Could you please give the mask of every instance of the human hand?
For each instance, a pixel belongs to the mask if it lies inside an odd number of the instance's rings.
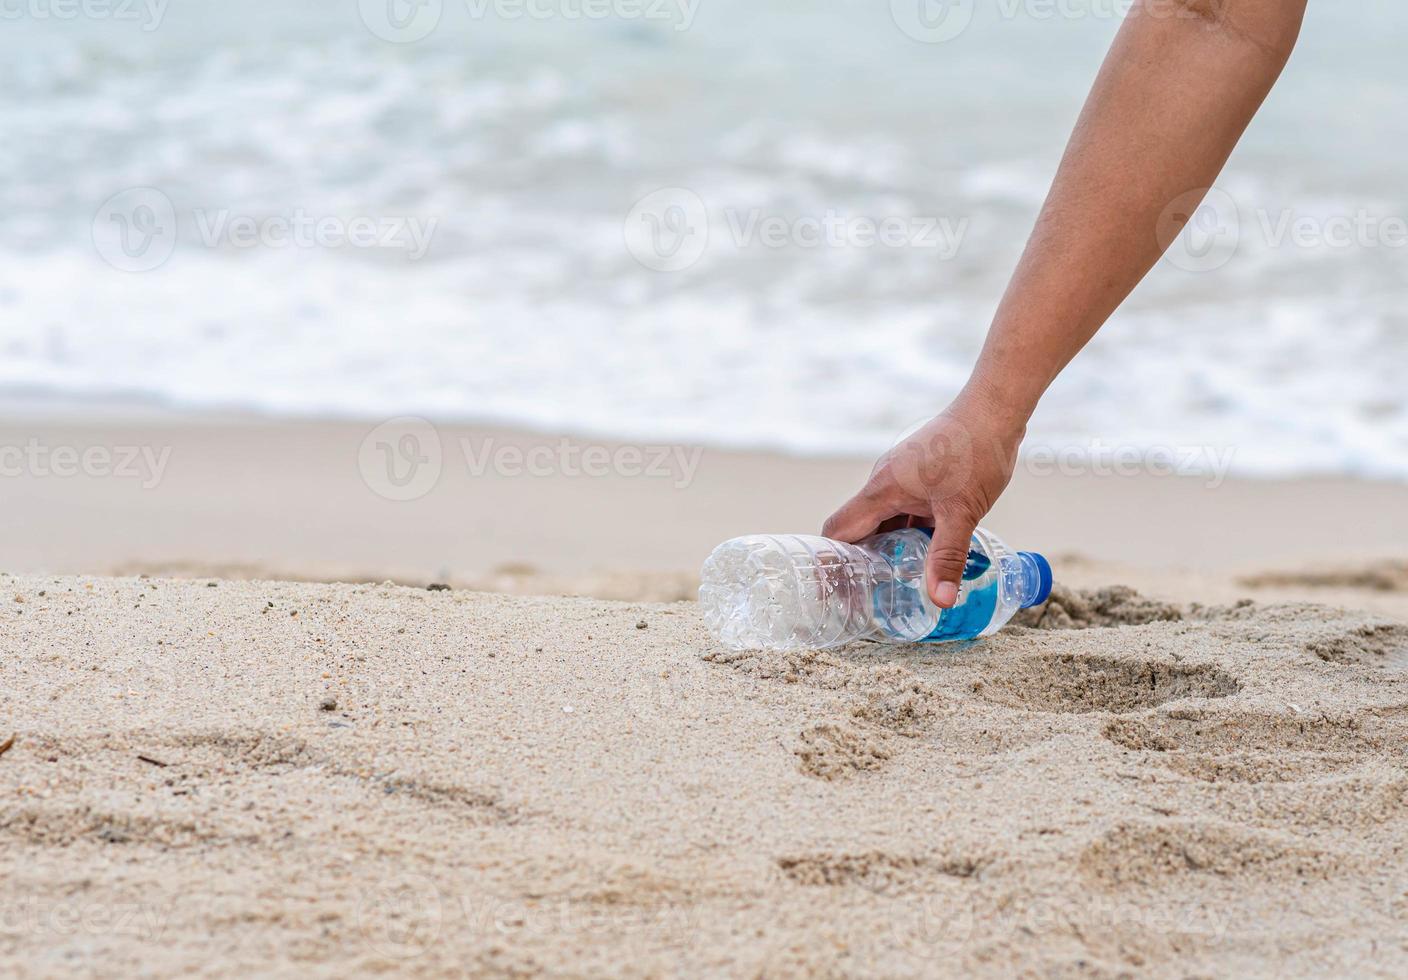
[[[1009,483],[1025,428],[1025,416],[993,399],[965,392],[948,408],[881,457],[864,487],[825,522],[823,535],[851,544],[878,532],[913,526],[935,528],[926,566],[927,587],[932,600],[943,609],[955,606],[973,531]]]

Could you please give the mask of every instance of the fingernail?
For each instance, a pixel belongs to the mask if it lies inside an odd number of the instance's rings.
[[[942,608],[950,608],[956,604],[958,596],[958,588],[953,582],[940,582],[935,590],[935,598],[936,604]]]

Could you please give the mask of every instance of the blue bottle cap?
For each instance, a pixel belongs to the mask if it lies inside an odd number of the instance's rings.
[[[1018,553],[1028,558],[1034,563],[1038,571],[1039,582],[1037,594],[1031,602],[1025,604],[1022,608],[1028,608],[1042,604],[1049,598],[1053,584],[1053,576],[1051,566],[1047,559],[1042,555],[1034,552],[1024,551]]]

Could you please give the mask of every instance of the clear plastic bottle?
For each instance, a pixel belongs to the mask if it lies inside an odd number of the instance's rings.
[[[925,562],[932,532],[919,528],[882,533],[852,545],[813,535],[752,535],[733,539],[718,546],[705,562],[699,596],[706,626],[717,639],[733,649],[824,649],[863,639],[892,643],[935,642],[972,639],[992,634],[1008,622],[1017,610],[1041,604],[1051,593],[1051,565],[1040,554],[1012,551],[994,534],[979,527],[973,535],[957,606],[942,610],[931,601],[925,586]]]

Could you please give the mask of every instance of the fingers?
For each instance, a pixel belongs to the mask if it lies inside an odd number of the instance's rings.
[[[959,514],[936,513],[933,536],[926,563],[926,582],[932,599],[940,608],[950,608],[957,603],[960,584],[967,561],[972,535],[977,522]]]
[[[875,532],[882,522],[896,516],[896,510],[892,504],[886,502],[885,497],[871,485],[867,485],[826,520],[821,531],[825,537],[849,543],[857,542]]]

